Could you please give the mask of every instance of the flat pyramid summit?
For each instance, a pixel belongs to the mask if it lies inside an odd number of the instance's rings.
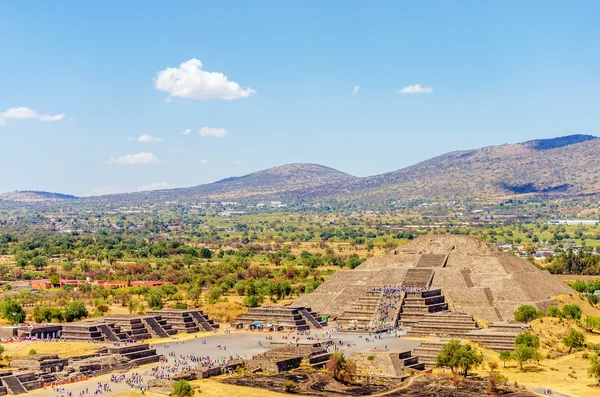
[[[539,269],[525,260],[505,253],[492,244],[474,237],[454,235],[427,235],[418,238],[383,255],[371,258],[353,270],[342,270],[335,273],[312,293],[300,297],[293,305],[310,307],[321,314],[337,316],[346,311],[372,288],[390,286],[421,287],[441,290],[450,310],[459,313],[465,313],[486,321],[505,321],[513,318],[514,311],[521,305],[530,304],[543,311],[555,303],[551,297],[562,294],[574,293],[572,289],[547,272]]]

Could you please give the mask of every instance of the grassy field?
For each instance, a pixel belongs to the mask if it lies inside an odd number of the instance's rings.
[[[216,397],[231,397],[236,396],[251,397],[279,397],[288,395],[290,394],[279,393],[257,388],[246,387],[224,384],[219,382],[213,378],[214,379],[206,379],[191,381],[190,383],[197,391],[195,395],[199,396]],[[133,391],[113,396],[116,397],[132,397],[145,396],[156,397],[164,397],[166,394],[161,394],[149,392],[142,393],[138,391]]]
[[[58,354],[64,358],[92,354],[105,345],[101,344],[73,342],[49,342],[33,341],[29,342],[3,343],[2,345],[5,349],[4,355],[9,357],[9,360],[11,360],[26,356],[29,354],[30,350],[34,350],[39,354]],[[0,363],[0,365],[5,366],[9,363],[4,358]]]

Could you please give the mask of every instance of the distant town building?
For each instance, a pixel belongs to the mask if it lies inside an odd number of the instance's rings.
[[[586,220],[570,219],[566,219],[564,220],[549,220],[548,223],[550,225],[590,225],[592,226],[600,224],[600,221],[596,220]]]

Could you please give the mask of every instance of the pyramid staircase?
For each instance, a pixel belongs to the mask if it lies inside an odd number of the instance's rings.
[[[113,342],[117,342],[121,341],[121,340],[109,325],[105,324],[98,324],[97,328],[103,335],[105,340],[108,341]]]
[[[14,395],[27,393],[27,390],[21,382],[16,376],[11,374],[7,376],[1,377],[0,380],[8,393]]]
[[[400,317],[398,321],[401,326],[405,326],[412,327],[426,315],[430,313],[434,313],[448,310],[448,305],[445,301],[440,289],[433,290],[418,292],[407,292],[400,310]]]
[[[152,363],[159,362],[162,356],[156,353],[156,349],[150,347],[149,344],[136,344],[128,346],[117,346],[108,348],[108,354],[118,354],[122,355],[130,360],[130,363],[136,366]]]
[[[514,349],[514,342],[518,334],[530,330],[530,326],[528,324],[515,322],[499,322],[495,323],[491,323],[486,329],[475,330],[468,333],[465,338],[477,343],[491,350],[500,351],[504,350],[513,351]]]
[[[247,313],[243,314],[232,323],[232,327],[237,328],[252,328],[257,321],[262,326],[269,324],[278,329],[300,331],[308,330],[312,328],[316,329],[321,328],[327,324],[316,319],[320,317],[308,307],[278,307],[266,306],[264,307],[250,308]]]
[[[444,345],[448,343],[451,340],[449,339],[442,339],[423,341],[421,345],[417,348],[413,350],[413,354],[419,357],[419,362],[424,365],[425,368],[431,368],[435,367],[436,361],[436,357],[441,351]]]
[[[217,324],[200,310],[195,310],[190,312],[191,316],[195,320],[199,327],[203,328],[206,331],[213,331],[219,329],[219,324]]]
[[[169,335],[162,326],[158,323],[156,319],[152,317],[146,317],[142,319],[142,320],[151,335],[156,338],[164,338],[169,336]]]
[[[351,327],[355,326],[358,328],[367,328],[371,327],[377,315],[379,307],[383,298],[383,292],[372,292],[368,291],[365,295],[360,297],[354,302],[352,304],[349,310],[344,311],[336,320],[338,324]]]
[[[408,331],[407,336],[412,337],[427,337],[431,336],[464,338],[470,332],[478,329],[478,325],[472,316],[467,314],[459,314],[448,311],[433,313],[427,313],[416,323],[412,325],[411,329]]]

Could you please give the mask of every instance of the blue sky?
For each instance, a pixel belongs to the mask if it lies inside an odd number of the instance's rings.
[[[600,53],[599,2],[509,1],[502,2],[418,1],[304,1],[168,2],[151,1],[57,2],[6,1],[0,4],[0,142],[2,147],[0,191],[35,189],[85,195],[163,187],[191,186],[291,162],[309,162],[327,165],[360,177],[395,170],[449,151],[577,133],[600,135],[599,101],[600,83]]]

